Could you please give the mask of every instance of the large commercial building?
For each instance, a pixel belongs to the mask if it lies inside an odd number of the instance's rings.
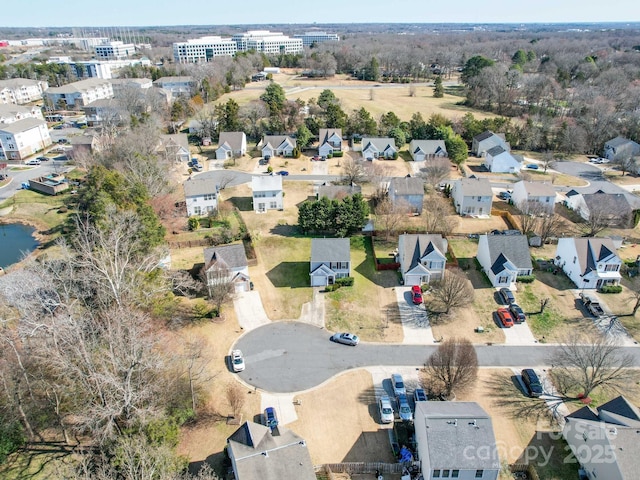
[[[228,38],[224,39],[219,36],[208,36],[197,39],[192,39],[185,42],[178,42],[173,44],[174,59],[175,63],[201,63],[211,61],[214,57],[221,56],[233,56],[237,50],[237,45],[233,40]]]
[[[232,39],[236,42],[238,51],[246,51],[253,50],[268,54],[294,54],[303,51],[303,43],[302,39],[289,37],[280,32],[271,32],[267,30],[255,30],[233,35]]]
[[[127,58],[135,53],[135,46],[132,44],[126,44],[121,41],[114,41],[95,46],[95,54],[98,59],[115,60],[119,60]]]
[[[322,32],[305,32],[307,33],[294,35],[294,38],[302,40],[304,47],[310,47],[311,45],[331,41],[339,41],[339,37],[337,34]]]

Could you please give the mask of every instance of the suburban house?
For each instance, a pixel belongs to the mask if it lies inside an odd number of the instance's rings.
[[[414,421],[418,455],[421,461],[422,474],[425,480],[439,480],[443,478],[497,480],[501,466],[491,419],[487,413],[475,402],[442,401],[438,402],[416,402]]]
[[[263,157],[269,156],[273,157],[278,156],[288,157],[293,156],[293,151],[297,144],[296,139],[285,135],[265,135],[262,140],[258,145],[261,150]]]
[[[48,103],[56,108],[66,108],[79,109],[89,104],[95,100],[113,98],[114,94],[112,85],[109,80],[98,78],[90,78],[58,87],[52,87],[47,89],[44,93],[44,98]]]
[[[511,200],[521,211],[528,206],[532,206],[536,213],[546,213],[551,214],[554,210],[556,198],[556,193],[554,187],[550,184],[543,182],[526,181],[522,180],[514,184],[511,196]]]
[[[446,148],[444,140],[412,140],[409,145],[409,151],[414,161],[421,161],[439,158],[448,158],[448,154]]]
[[[319,145],[318,152],[320,156],[326,157],[333,154],[334,151],[341,151],[343,138],[341,129],[331,129],[321,128],[319,131]]]
[[[41,108],[36,106],[22,106],[10,103],[8,104],[0,104],[0,124],[9,124],[27,118],[33,118],[44,119]]]
[[[515,156],[498,144],[497,146],[491,148],[485,152],[485,159],[483,164],[487,170],[493,173],[517,173],[521,170],[522,164],[522,157]]]
[[[192,91],[195,85],[193,78],[189,76],[172,76],[168,77],[161,77],[153,82],[153,86],[168,91],[173,95],[186,94],[191,94]]]
[[[109,99],[102,99],[96,100],[85,106],[83,108],[86,118],[87,125],[91,127],[100,125],[106,122],[115,125],[120,125],[127,116],[126,112],[117,100],[111,98]]]
[[[401,234],[398,240],[398,247],[397,260],[400,264],[400,268],[403,279],[403,284],[409,286],[427,284],[433,281],[437,281],[444,278],[446,259],[446,254],[448,247],[448,242],[439,234]]]
[[[37,118],[25,118],[14,122],[6,124],[0,124],[0,159],[21,161],[53,144],[46,123],[43,119]]]
[[[471,151],[478,157],[484,157],[487,151],[496,146],[501,146],[505,151],[510,151],[510,145],[506,140],[504,134],[496,134],[490,131],[486,131],[473,138]]]
[[[616,161],[640,155],[640,144],[628,139],[619,136],[605,143],[603,156],[612,161]]]
[[[236,480],[282,480],[286,479],[307,480],[317,480],[308,448],[304,439],[290,430],[279,425],[272,430],[268,427],[252,422],[246,422],[227,439],[227,450]]]
[[[390,179],[388,191],[389,197],[393,204],[402,204],[407,205],[412,213],[418,214],[422,213],[424,194],[424,181],[420,178],[410,177],[394,177]]]
[[[204,262],[203,273],[206,278],[208,286],[213,286],[218,283],[232,281],[235,292],[250,291],[250,280],[248,268],[248,263],[243,243],[236,244],[220,245],[208,248],[204,250]]]
[[[348,238],[313,238],[311,245],[310,274],[312,287],[326,286],[334,284],[337,278],[349,277],[351,272],[350,249],[350,242]]]
[[[283,198],[282,175],[254,175],[252,178],[252,188],[253,208],[256,213],[260,213],[269,210],[283,210]]]
[[[601,221],[605,222],[610,225],[625,228],[631,226],[634,219],[634,211],[640,208],[639,203],[633,196],[621,193],[606,193],[600,190],[590,194],[585,194],[572,190],[566,193],[566,206],[580,214],[583,219],[589,220],[593,214]]]
[[[219,187],[213,179],[201,179],[197,178],[188,180],[183,183],[187,213],[187,217],[196,216],[207,215],[216,211],[218,207],[218,201]]]
[[[50,174],[45,176],[29,179],[29,189],[53,196],[54,196],[69,189],[69,184],[64,175],[56,174]]]
[[[556,250],[556,255],[554,261],[555,265],[561,268],[578,289],[598,289],[606,285],[618,285],[621,279],[620,268],[622,263],[617,254],[612,240],[608,238],[559,238]]]
[[[489,180],[485,178],[472,177],[462,178],[454,182],[452,187],[451,194],[454,204],[457,213],[463,216],[468,215],[490,215],[492,206],[493,192]]]
[[[37,101],[42,100],[44,91],[48,89],[48,83],[44,81],[21,78],[10,78],[12,79],[0,80],[0,104],[11,104],[22,105]]]
[[[364,159],[371,160],[380,158],[385,159],[392,159],[396,156],[398,151],[395,145],[395,139],[389,137],[379,138],[372,138],[364,137],[361,142],[362,148],[362,155]]]
[[[349,196],[353,196],[355,194],[360,194],[362,190],[360,186],[353,183],[349,185],[327,185],[326,183],[318,187],[317,195],[317,199],[321,198],[326,197],[330,200],[338,199],[339,200]]]
[[[219,138],[219,145],[216,151],[216,159],[223,160],[241,157],[246,154],[247,147],[246,136],[245,132],[221,132]]]
[[[180,133],[178,134],[165,134],[160,136],[160,142],[156,149],[157,154],[165,157],[167,160],[175,163],[188,162],[190,158],[190,153],[187,133]]]
[[[565,416],[565,422],[562,433],[571,450],[589,479],[628,480],[637,478],[640,470],[640,448],[638,442],[638,434],[640,427],[640,410],[622,395],[596,408],[585,406],[569,415]],[[600,456],[597,452],[604,452],[604,456]]]
[[[479,236],[478,248],[476,257],[483,270],[486,274],[493,287],[510,287],[514,285],[518,276],[532,275],[533,269],[527,236],[523,235],[502,235],[486,234]]]

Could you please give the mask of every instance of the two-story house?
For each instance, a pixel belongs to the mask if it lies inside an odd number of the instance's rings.
[[[250,290],[250,280],[246,255],[244,245],[242,243],[236,244],[220,245],[208,248],[204,250],[204,259],[203,276],[206,280],[208,287],[213,287],[224,282],[231,282],[236,293]]]
[[[187,214],[187,216],[203,216],[208,215],[216,211],[218,207],[218,203],[219,187],[214,180],[208,179],[200,179],[196,178],[185,181],[183,184]]]
[[[388,191],[389,199],[395,204],[402,204],[407,206],[411,212],[419,215],[422,213],[424,194],[424,182],[421,178],[409,177],[393,177],[389,182],[389,187]]]
[[[256,213],[262,213],[268,210],[283,210],[283,184],[281,175],[254,175],[252,178],[252,190],[253,208]]]
[[[463,216],[483,216],[490,215],[492,206],[493,196],[493,192],[489,180],[485,178],[472,177],[462,178],[454,182],[451,191],[451,195],[457,213]]]
[[[606,285],[618,285],[621,279],[620,270],[622,262],[618,256],[611,238],[559,238],[554,261],[556,266],[560,267],[575,285],[580,289],[598,289]]]
[[[310,276],[311,280],[310,283],[312,287],[326,286],[334,284],[336,279],[340,278],[349,277],[351,273],[350,248],[350,242],[348,238],[313,238],[311,245]]]
[[[393,159],[397,154],[398,150],[395,144],[395,139],[388,137],[379,137],[375,138],[365,137],[362,140],[362,155],[364,159],[371,160],[380,158],[385,159]]]
[[[444,278],[446,262],[446,254],[448,247],[448,242],[439,234],[401,234],[398,240],[398,249],[397,260],[400,264],[400,268],[404,285],[410,286],[417,285],[428,284],[433,281],[441,280]]]
[[[493,287],[505,287],[510,288],[514,286],[518,276],[532,275],[533,269],[527,236],[523,235],[499,235],[487,234],[479,236],[478,248],[476,257]]]
[[[635,217],[634,212],[640,208],[640,203],[637,198],[631,194],[619,193],[607,193],[601,190],[591,193],[581,193],[571,189],[566,195],[566,206],[575,211],[585,220],[589,221],[593,217],[594,221],[606,223],[611,226],[622,228],[628,228],[632,226]]]
[[[513,155],[507,150],[500,145],[496,146],[491,148],[484,153],[484,165],[487,170],[493,173],[517,173],[521,170],[523,157]]]
[[[515,182],[511,196],[512,201],[521,211],[530,212],[551,214],[554,210],[556,199],[556,191],[552,185],[544,182],[523,181]]]
[[[471,151],[478,157],[484,157],[487,151],[496,146],[501,146],[505,151],[510,151],[510,146],[508,142],[506,142],[504,134],[496,134],[490,131],[486,131],[472,138],[472,147]]]
[[[625,138],[619,136],[606,142],[604,148],[603,156],[611,161],[615,161],[640,155],[640,144]]]
[[[411,156],[414,161],[423,161],[438,158],[448,158],[448,154],[446,148],[444,140],[415,140],[415,139],[410,142],[409,149]]]
[[[321,128],[319,131],[319,145],[318,152],[320,156],[326,157],[333,154],[334,151],[341,151],[343,139],[341,129],[331,129]]]
[[[216,159],[220,160],[224,160],[241,157],[246,154],[247,147],[246,136],[245,132],[221,132],[219,138],[219,145],[216,151]]]

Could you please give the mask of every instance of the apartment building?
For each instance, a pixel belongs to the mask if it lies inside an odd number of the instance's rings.
[[[95,46],[95,54],[98,59],[114,60],[118,60],[127,58],[135,53],[135,45],[128,43],[126,44],[121,41],[113,41]]]
[[[339,37],[337,34],[322,32],[307,32],[303,34],[298,34],[294,35],[294,38],[301,39],[304,47],[309,47],[314,44],[317,44],[330,41],[339,41]]]
[[[54,87],[50,88],[44,92],[44,97],[47,102],[56,107],[64,105],[67,108],[79,109],[96,100],[103,99],[113,98],[114,94],[112,85],[109,81],[104,79],[93,78],[75,82],[59,87]]]
[[[0,160],[8,160],[21,161],[30,156],[44,149],[52,143],[46,123],[44,120],[36,118],[27,118],[7,124],[0,125]]]
[[[0,104],[12,104],[21,105],[40,100],[43,98],[43,93],[48,87],[48,83],[45,81],[34,80],[21,78],[12,78],[14,79],[0,80]]]
[[[184,42],[179,42],[173,43],[174,63],[198,63],[209,62],[214,58],[220,56],[233,56],[237,50],[236,42],[231,39],[218,36],[207,36],[196,39],[191,39]]]
[[[44,119],[41,108],[36,106],[22,106],[11,104],[0,104],[0,124],[9,124],[27,118],[31,118]]]

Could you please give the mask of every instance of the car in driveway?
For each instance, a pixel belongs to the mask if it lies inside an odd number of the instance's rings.
[[[384,395],[379,398],[378,404],[380,416],[381,423],[386,424],[394,422],[394,414],[390,399],[388,395]]]
[[[516,323],[521,323],[526,321],[526,316],[524,312],[520,306],[516,303],[513,303],[509,305],[509,309]]]
[[[397,396],[398,408],[400,419],[408,422],[413,421],[413,414],[409,404],[408,398],[407,398],[406,394],[401,394]]]
[[[530,169],[537,170],[539,169],[539,165],[535,164],[530,164],[526,165],[526,168]]]
[[[288,176],[289,174],[289,172],[284,170],[280,170],[282,171],[278,171],[277,174],[278,175],[284,176]]]
[[[510,289],[504,287],[500,289],[498,293],[499,293],[500,297],[503,301],[505,304],[509,305],[513,303],[516,303],[516,300],[513,294]]]
[[[514,321],[513,317],[510,312],[507,308],[501,307],[496,312],[499,321],[502,326],[506,328],[512,327],[514,325]]]
[[[508,191],[502,191],[498,193],[498,198],[502,200],[510,200],[511,198],[511,193]]]
[[[231,351],[231,363],[233,371],[237,373],[238,372],[244,371],[245,367],[245,362],[241,350],[236,349]]]
[[[412,300],[413,304],[418,305],[423,303],[423,299],[421,287],[418,285],[414,285],[411,290]]]
[[[320,156],[318,155],[316,155],[312,157],[311,160],[312,161],[320,161]]]
[[[400,395],[406,395],[406,387],[402,377],[400,374],[391,374],[391,381],[393,389],[394,394],[396,397]]]
[[[527,392],[530,397],[540,397],[544,393],[542,385],[536,373],[533,369],[524,369],[521,373],[522,380]]]
[[[428,398],[424,389],[420,388],[416,388],[414,392],[414,400],[415,402],[424,401],[428,401]]]
[[[276,412],[274,407],[267,407],[264,412],[264,418],[265,426],[269,427],[271,430],[275,429],[278,425],[278,420]]]
[[[332,336],[331,339],[333,342],[340,343],[345,345],[354,346],[358,345],[359,339],[357,335],[345,332],[341,333],[337,333]]]

